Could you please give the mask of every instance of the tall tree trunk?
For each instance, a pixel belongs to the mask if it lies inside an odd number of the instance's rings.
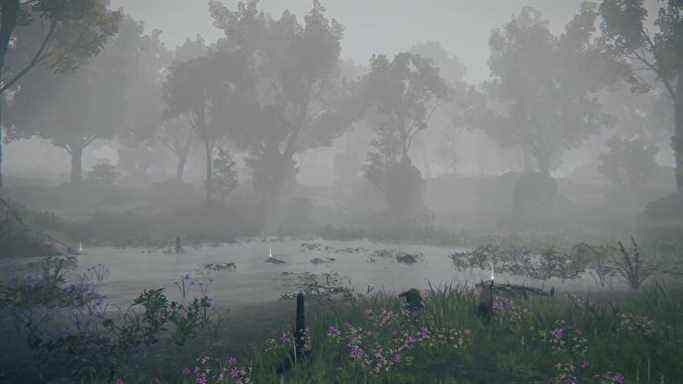
[[[3,134],[2,113],[3,100],[0,100],[0,191],[2,190],[3,186],[3,172],[2,168],[3,164],[3,143],[4,139]]]
[[[205,197],[206,206],[210,206],[212,202],[213,180],[212,154],[212,145],[209,139],[205,137],[204,142],[205,146],[206,164],[205,189],[206,194]]]
[[[178,150],[174,151],[178,157],[178,161],[176,174],[176,178],[177,182],[182,183],[184,179],[184,173],[187,162],[190,152],[192,145],[193,140],[191,134],[190,136],[184,145]]]
[[[677,191],[683,194],[683,69],[679,69],[678,76],[674,110],[675,120],[675,127],[674,134],[672,141],[676,165],[675,166]]]
[[[176,174],[176,181],[179,183],[183,183],[184,177],[184,173],[187,161],[188,155],[186,152],[185,154],[181,154],[178,156],[178,160]]]
[[[82,164],[83,146],[70,146],[71,166],[70,181],[72,185],[80,185],[82,181]]]
[[[16,26],[17,19],[19,8],[19,0],[4,0],[2,2],[0,26],[0,80],[4,80],[4,72],[5,60],[9,46],[10,40]],[[0,92],[0,190],[3,186],[3,174],[2,170],[3,150],[3,143],[2,126],[3,128],[2,109],[4,106],[4,92]]]

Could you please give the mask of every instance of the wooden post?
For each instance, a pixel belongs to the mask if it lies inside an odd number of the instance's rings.
[[[182,253],[182,248],[180,236],[177,236],[175,242],[175,253],[178,254]]]
[[[295,333],[295,348],[296,356],[295,354],[297,360],[301,359],[304,355],[305,351],[305,346],[306,328],[305,323],[304,300],[304,296],[302,292],[297,293],[297,306],[296,310]]]
[[[482,281],[481,283],[477,285],[480,289],[479,293],[479,297],[478,312],[479,316],[485,319],[490,319],[493,314],[494,294],[494,285],[493,281],[488,285]]]
[[[495,314],[494,313],[494,303],[495,299],[494,292],[494,281],[492,278],[490,285],[490,293],[489,304],[490,308],[489,310],[491,315]]]
[[[289,371],[293,366],[306,358],[311,354],[306,349],[305,343],[306,333],[304,303],[304,294],[300,291],[297,295],[297,302],[294,335],[294,340],[295,346],[294,351],[290,351],[289,357],[284,359],[276,368],[276,373],[282,375]],[[281,376],[281,381],[283,380],[284,376]]]

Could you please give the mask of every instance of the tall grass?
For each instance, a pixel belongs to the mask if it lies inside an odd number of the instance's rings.
[[[194,367],[186,367],[183,383],[205,382],[214,383],[572,383],[679,383],[683,374],[683,305],[680,287],[656,285],[617,302],[565,295],[557,297],[498,298],[493,321],[486,321],[476,316],[476,297],[470,288],[447,286],[430,289],[426,296],[426,309],[416,316],[402,308],[398,298],[384,294],[364,298],[351,307],[314,313],[309,331],[313,352],[311,360],[297,362],[292,370],[284,375],[276,374],[276,368],[292,349],[292,335],[286,328],[282,334],[267,340],[247,358],[229,361],[224,357],[204,360]]]

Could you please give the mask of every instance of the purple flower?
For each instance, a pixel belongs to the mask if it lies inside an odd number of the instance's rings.
[[[620,373],[615,373],[612,378],[615,383],[618,384],[624,384],[624,375]]]
[[[282,344],[288,344],[290,342],[290,338],[288,334],[287,333],[283,333],[280,339]]]
[[[551,332],[552,336],[556,338],[560,338],[564,337],[565,334],[564,329],[560,328],[557,328]]]
[[[340,331],[338,330],[336,326],[332,325],[333,326],[329,326],[328,329],[327,335],[330,336],[340,336]]]
[[[229,370],[229,374],[232,378],[236,379],[240,377],[240,371],[237,367],[233,367]]]
[[[428,338],[429,336],[429,332],[427,328],[425,327],[420,328],[419,337],[422,339]]]
[[[192,374],[192,370],[188,368],[184,368],[182,371],[183,375],[188,376],[190,376]]]
[[[235,357],[231,356],[227,358],[227,361],[228,365],[231,366],[235,365],[237,363],[237,359]]]
[[[357,359],[362,357],[363,355],[363,351],[359,346],[355,345],[354,344],[351,348],[350,354],[353,359]]]

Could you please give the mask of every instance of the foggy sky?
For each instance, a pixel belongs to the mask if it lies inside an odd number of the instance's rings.
[[[459,57],[468,67],[468,80],[477,81],[487,78],[489,73],[486,62],[489,54],[488,41],[492,29],[502,26],[525,5],[530,5],[542,11],[544,16],[550,20],[555,30],[561,29],[578,10],[581,0],[322,0],[323,5],[327,7],[329,15],[340,21],[347,28],[343,44],[343,56],[361,64],[366,64],[373,53],[393,54],[408,49],[415,43],[431,40],[440,41],[445,48]],[[145,21],[147,30],[156,28],[164,30],[163,39],[169,47],[174,47],[190,37],[200,34],[209,41],[213,41],[222,34],[211,25],[208,13],[208,0],[111,0],[113,8],[123,7],[137,19]],[[261,0],[261,6],[274,16],[278,16],[285,8],[300,16],[305,13],[312,4],[312,0]],[[237,0],[224,0],[233,9]]]

